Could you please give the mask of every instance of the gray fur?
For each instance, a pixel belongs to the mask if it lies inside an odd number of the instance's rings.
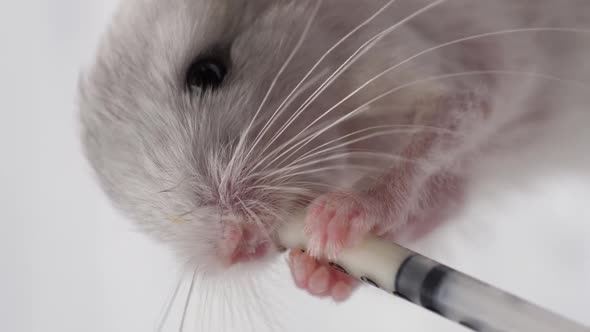
[[[244,212],[227,198],[222,183],[222,172],[227,166],[235,150],[237,141],[262,101],[270,83],[293,49],[310,18],[317,0],[125,0],[102,40],[95,61],[80,79],[80,106],[85,152],[103,188],[115,204],[145,231],[173,245],[181,254],[199,259],[202,263],[211,262],[223,230],[223,222],[239,222]],[[380,43],[333,84],[299,121],[274,146],[294,135],[308,123],[375,74],[415,53],[445,41],[489,31],[525,27],[589,27],[590,1],[536,1],[528,0],[450,1],[403,25]],[[516,34],[511,38],[478,40],[448,48],[415,60],[355,95],[325,120],[326,124],[391,87],[429,76],[461,71],[506,68],[521,70],[534,69],[581,80],[588,79],[588,72],[579,70],[586,61],[577,55],[588,50],[588,40],[564,34]],[[476,145],[489,139],[497,129],[531,107],[530,99],[548,89],[535,80],[508,82],[488,77],[466,77],[459,79],[433,82],[403,90],[373,106],[370,112],[344,124],[322,136],[317,145],[356,130],[381,123],[435,125],[428,111],[429,98],[465,88],[492,97],[492,104],[503,111],[499,117],[482,125],[489,129],[484,136],[481,130],[470,139]],[[302,47],[278,82],[262,113],[262,120],[267,119],[318,58],[341,37],[387,1],[325,0]],[[191,95],[184,86],[185,71],[196,55],[215,47],[228,48],[231,59],[230,73],[222,88],[201,98]],[[331,54],[317,71],[327,68],[334,70],[365,41],[379,31],[426,5],[428,1],[398,0],[392,7]],[[331,185],[351,185],[356,179],[353,172],[335,172],[303,178]],[[359,148],[368,146],[393,154],[406,144],[407,135],[376,139]],[[297,203],[292,196],[277,190],[274,200],[266,198],[275,215],[282,216]],[[247,197],[262,197],[256,190],[238,188]],[[547,46],[559,40],[560,50]],[[242,167],[252,166],[252,161],[244,161]]]

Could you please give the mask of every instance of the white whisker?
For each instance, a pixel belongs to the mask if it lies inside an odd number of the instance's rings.
[[[420,56],[437,50],[449,46],[463,42],[498,35],[522,32],[541,32],[545,31],[562,32],[590,33],[590,30],[584,29],[562,28],[524,28],[522,29],[515,29],[503,30],[475,35],[458,39],[435,46],[422,51],[407,58],[399,63],[388,68],[382,72],[361,85],[361,86],[345,97],[335,105],[325,112],[319,117],[314,120],[310,126],[315,124],[326,116],[335,109],[367,86],[388,73],[401,66],[415,59]],[[305,140],[302,140],[282,153],[279,157],[280,158]],[[295,136],[289,141],[281,146],[277,150],[281,149],[294,141],[299,137]],[[263,163],[270,154],[258,163]],[[548,74],[545,78],[551,78]],[[308,129],[309,128],[305,128],[304,131]],[[276,157],[273,162],[277,159]]]
[[[185,302],[182,316],[179,328],[179,332],[183,332],[184,330],[185,323],[188,310],[192,298],[193,290],[194,292],[195,279],[197,275],[198,268],[195,268],[192,276],[188,294],[187,295]]]
[[[308,192],[306,189],[293,187],[278,186],[262,185],[255,185],[257,186],[252,186],[251,189],[258,190],[273,192],[277,192],[279,191],[284,193],[297,194],[297,195],[302,194],[307,194]]]
[[[424,131],[425,130],[431,130],[442,134],[461,135],[450,130],[436,127],[427,126],[407,125],[391,125],[389,126],[376,126],[360,130],[344,136],[335,139],[321,145],[307,152],[286,167],[291,166],[291,165],[317,156],[349,145],[370,139],[375,137],[391,135],[392,134],[412,134]],[[383,128],[397,128],[377,132],[362,136],[345,142],[335,146],[318,151],[316,151],[331,144],[355,135],[361,133],[375,129],[380,129]]]
[[[268,215],[272,215],[275,219],[276,220],[280,220],[283,218],[277,214],[274,209],[267,204],[257,201],[256,204],[257,207],[266,214]],[[269,228],[269,233],[273,234],[277,227],[275,224],[271,224]]]
[[[352,165],[338,165],[334,166],[330,166],[299,172],[287,174],[273,179],[274,181],[278,181],[292,177],[309,174],[329,171],[336,170],[355,170],[365,172],[371,172],[380,171],[380,168],[366,166]]]
[[[182,271],[175,285],[174,290],[172,294],[168,299],[164,307],[163,312],[158,322],[157,326],[155,330],[156,332],[160,332],[163,330],[164,326],[167,321],[170,314],[175,301],[177,298],[181,287],[185,278],[187,270],[187,266],[189,263],[188,261],[184,266]]]
[[[294,166],[285,167],[275,170],[264,176],[269,177],[275,176],[279,174],[286,173],[303,168],[320,164],[324,162],[336,160],[345,158],[350,157],[363,157],[380,158],[389,160],[394,161],[401,161],[406,162],[419,163],[419,161],[410,159],[392,154],[372,151],[362,150],[353,150],[336,154],[316,160],[311,161],[306,163],[293,165]],[[259,177],[260,173],[254,175]]]
[[[284,183],[285,184],[297,186],[311,186],[309,187],[318,186],[327,187],[333,189],[341,190],[345,188],[344,187],[328,184],[321,183],[317,182],[294,181],[289,181]]]
[[[289,98],[285,107],[289,106],[292,101],[298,98],[302,94],[309,89],[315,84],[329,72],[329,68],[325,68],[319,73],[310,78],[310,79],[297,90],[292,92],[292,94]],[[260,125],[265,121],[266,122],[263,126],[263,130],[260,131],[255,137],[255,141],[256,140],[265,133],[263,131],[265,127],[272,125],[272,124],[273,118],[277,117],[279,114],[273,114],[270,119],[266,120],[262,119],[258,119],[257,123],[252,126],[256,127]]]
[[[223,186],[230,177],[235,168],[236,159],[243,151],[246,140],[261,111],[264,107],[280,77],[301,47],[309,32],[311,26],[323,1],[324,0],[318,0],[317,4],[298,41],[285,62],[281,67],[274,78],[269,87],[258,108],[248,126],[242,133],[236,147],[230,160],[225,168],[224,175],[221,176],[222,181],[220,181]],[[248,159],[250,152],[242,159]]]
[[[439,0],[421,8],[395,24],[380,32],[371,38],[360,47],[328,78],[326,82],[319,87],[317,91],[312,94],[287,122],[286,124],[282,126],[277,135],[282,134],[307,108],[326,88],[346,70],[383,38],[388,34],[394,31],[399,27],[417,16],[438,5],[445,2],[447,0]],[[287,143],[290,144],[294,140],[298,138],[297,134]],[[262,161],[267,158],[272,156],[275,153],[269,153]],[[316,123],[320,119],[316,119],[310,126]],[[307,130],[309,127],[308,125],[303,131]]]
[[[254,284],[254,279],[249,275],[248,282],[249,280],[249,285],[248,289],[250,290],[252,297],[257,305],[259,310],[256,311],[263,316],[266,323],[271,326],[271,331],[280,331],[280,323],[276,320],[276,316],[269,315],[269,312],[265,308],[271,308],[273,304],[270,302],[271,297],[265,294],[264,295],[259,293],[258,285]]]
[[[365,26],[370,23],[378,16],[395,2],[398,0],[391,0],[376,11],[374,14],[357,26],[342,38],[335,43],[330,49],[328,49],[312,67],[309,71],[299,83],[295,89],[297,89],[308,77],[325,59],[329,55],[339,46],[349,38],[355,33]],[[275,136],[271,142],[279,136],[284,130],[285,126],[280,128],[279,133]],[[319,89],[326,85],[326,81],[327,83],[334,75],[333,73],[322,85]],[[362,47],[355,52],[351,58],[355,56],[359,52],[364,48]],[[348,61],[341,66],[337,69],[335,73],[339,72]],[[261,153],[264,153],[271,144],[267,144]],[[318,91],[317,89],[311,96],[317,95]],[[266,127],[261,130],[264,134],[267,128]],[[279,107],[280,110],[283,106],[287,107],[282,104]],[[309,99],[304,102],[305,105],[309,100]],[[290,118],[288,122],[292,119]]]
[[[208,281],[207,279],[208,283],[207,287],[201,287],[201,288],[204,292],[203,300],[202,303],[207,304],[208,304],[212,303],[212,299],[210,299],[212,293],[216,295],[218,295],[212,292],[209,280]],[[202,316],[202,321],[204,326],[205,326],[204,330],[207,331],[211,330],[211,324],[212,326],[211,320],[212,316],[211,313],[207,313],[207,307],[203,306],[203,310],[206,314]],[[205,276],[203,275],[201,280],[202,280],[204,284]],[[209,275],[205,277],[210,278]]]
[[[302,34],[298,41],[293,50],[273,80],[267,92],[249,125],[242,136],[236,150],[241,152],[241,147],[251,129],[253,124],[257,118],[259,114],[265,105],[271,94],[281,75],[290,63],[303,44],[303,43],[308,35],[311,27],[316,17],[323,0],[318,0],[316,6],[313,11],[311,16],[306,25]],[[256,147],[253,144],[250,149],[243,158],[247,160],[252,151]]]
[[[315,84],[328,73],[329,69],[326,68],[321,72],[310,79],[297,91],[294,90],[291,94],[290,98],[283,109],[279,112],[279,108],[274,112],[270,119],[268,119],[264,125],[262,130],[257,134],[254,140],[254,145],[258,144],[270,127],[296,98],[297,98]],[[271,145],[278,137],[276,134],[266,145]],[[266,148],[261,152],[262,154]]]
[[[226,284],[225,287],[220,287],[221,289],[221,296],[222,302],[220,306],[221,307],[220,311],[222,312],[221,322],[225,325],[221,327],[221,331],[227,331],[226,325],[227,326],[231,326],[233,321],[233,318],[231,312],[231,306],[228,300],[228,294],[229,290]],[[230,317],[225,317],[228,316]]]
[[[256,213],[252,210],[239,198],[238,199],[239,201],[242,206],[246,212],[260,228],[263,232],[267,232],[265,230],[264,223],[260,219]],[[264,234],[268,237],[269,235],[268,233]]]
[[[534,77],[560,81],[558,82],[580,85],[586,88],[590,88],[587,84],[574,80],[565,79],[540,73],[532,72],[525,72],[502,70],[483,70],[479,71],[471,71],[439,75],[417,80],[401,85],[382,94],[372,99],[368,102],[360,106],[343,116],[315,134],[308,138],[299,142],[289,149],[297,148],[287,158],[298,152],[301,149],[320,135],[352,117],[357,115],[367,110],[369,105],[381,99],[398,91],[411,86],[433,81],[471,75],[490,75],[494,74],[501,75],[509,75]],[[285,152],[283,152],[278,158],[285,154]],[[272,161],[272,162],[276,161],[276,158]]]
[[[343,73],[354,64],[355,64],[357,60],[372,48],[378,41],[377,39],[367,46],[359,53],[360,49],[355,53],[346,61],[309,97],[285,123],[281,127],[271,140],[273,142],[285,132],[309,106],[313,102]],[[264,150],[265,150],[271,145],[267,144]]]

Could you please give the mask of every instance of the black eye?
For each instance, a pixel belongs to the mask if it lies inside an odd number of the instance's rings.
[[[187,72],[186,82],[187,86],[190,91],[199,91],[203,92],[209,89],[214,90],[221,85],[227,73],[227,69],[224,63],[217,59],[208,58],[195,61],[189,68]]]

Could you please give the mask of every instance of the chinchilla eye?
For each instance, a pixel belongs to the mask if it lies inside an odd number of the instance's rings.
[[[187,72],[186,77],[186,83],[187,87],[191,92],[198,91],[204,92],[207,90],[215,90],[222,84],[227,73],[227,68],[224,62],[218,59],[212,58],[207,58],[203,59],[199,59],[192,63]]]

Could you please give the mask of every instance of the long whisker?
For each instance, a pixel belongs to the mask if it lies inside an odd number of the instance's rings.
[[[229,174],[233,171],[237,157],[241,155],[247,138],[262,109],[263,109],[279,79],[303,44],[309,32],[311,26],[323,1],[324,0],[318,0],[316,5],[297,43],[288,57],[277,73],[270,85],[258,108],[248,126],[242,133],[232,156],[225,170],[226,174],[222,177],[225,179],[229,178]],[[250,153],[249,151],[243,159],[245,160]]]
[[[323,163],[324,162],[341,159],[349,157],[362,157],[379,158],[394,161],[402,161],[406,162],[419,163],[419,161],[410,159],[392,154],[365,150],[354,150],[345,152],[342,153],[334,154],[330,156],[315,160],[309,162],[281,168],[273,171],[264,176],[270,177],[279,174],[286,173],[303,168]],[[256,177],[261,174],[255,174]]]
[[[273,114],[265,123],[262,130],[255,136],[255,141],[257,140],[265,134],[265,129],[267,130],[283,111],[295,100],[303,93],[309,89],[328,73],[330,71],[329,68],[325,68],[319,73],[315,75],[310,78],[300,87],[299,86],[290,93],[289,97],[287,97],[283,103],[286,103],[283,110],[277,114],[278,109]],[[253,125],[258,126],[259,124]]]
[[[307,152],[287,166],[291,166],[291,165],[337,149],[376,137],[385,136],[392,134],[400,134],[402,133],[411,134],[427,130],[432,130],[440,134],[461,135],[450,130],[436,127],[409,125],[391,125],[389,126],[376,126],[360,130],[344,136],[335,139],[321,145]],[[355,135],[361,133],[375,129],[380,129],[383,128],[394,128],[396,129],[385,130],[362,136],[328,148],[318,151],[316,151],[331,144]]]
[[[251,187],[251,189],[264,191],[275,192],[280,191],[285,193],[298,194],[296,195],[303,194],[307,194],[308,190],[301,188],[294,187],[280,186],[261,185],[258,185]]]
[[[475,35],[458,39],[435,46],[415,54],[407,58],[399,63],[388,68],[379,74],[369,80],[356,89],[319,117],[314,120],[311,125],[315,124],[322,119],[328,114],[367,86],[388,73],[401,66],[415,59],[420,56],[437,50],[449,46],[463,42],[498,35],[522,32],[541,32],[545,31],[564,32],[585,33],[589,33],[590,30],[584,29],[562,28],[525,28],[521,29],[517,29],[503,30],[492,32]],[[295,141],[299,137],[296,135],[290,140],[272,152],[281,150]],[[275,153],[270,153],[258,163],[260,164],[266,161],[265,159],[273,155]],[[296,144],[280,155],[288,153],[292,149],[298,145]],[[308,129],[309,128],[305,128],[304,131]]]
[[[324,76],[328,73],[328,69],[326,69],[321,72],[313,77],[305,84],[294,94],[292,98],[297,98],[301,94],[306,91],[316,83]],[[232,175],[232,170],[236,170],[235,163],[235,159],[230,161],[230,162],[223,173],[220,177],[221,178],[220,183],[220,188],[226,188],[229,181]],[[259,119],[260,123],[264,119]],[[257,124],[253,126],[257,126]]]
[[[274,181],[278,181],[289,178],[297,176],[309,174],[313,173],[317,173],[335,170],[350,170],[366,172],[371,172],[380,171],[380,168],[361,165],[333,165],[335,166],[330,166],[319,168],[304,171],[300,172],[291,173],[277,177],[272,179]]]
[[[267,228],[263,222],[254,211],[247,206],[240,198],[239,200],[240,202],[243,207],[250,216],[260,228],[260,230],[265,233],[264,234],[266,239],[270,239],[272,238],[271,234],[272,230],[271,231],[267,230]]]
[[[309,76],[325,59],[329,55],[339,46],[362,28],[373,21],[373,20],[389,7],[398,0],[391,0],[380,8],[371,16],[360,24],[339,40],[321,56],[319,60],[316,62],[291,93],[287,98],[288,99],[292,93],[298,89],[299,87]],[[287,108],[288,104],[286,105],[284,101],[277,109],[271,118],[272,119],[276,113],[280,111],[282,112]],[[268,129],[268,126],[265,126],[261,131],[261,135],[264,135]],[[271,144],[267,144],[262,151],[263,154],[270,145]],[[270,126],[274,121],[273,119],[268,125]],[[271,143],[276,139],[274,136]],[[322,86],[326,84],[324,83]]]
[[[257,207],[266,213],[266,214],[271,215],[276,219],[274,220],[280,220],[283,218],[277,214],[273,208],[263,202],[257,201],[256,204]],[[269,229],[268,233],[272,234],[277,229],[278,225],[272,224],[271,224],[269,228]]]
[[[265,308],[271,308],[274,303],[271,296],[268,296],[265,292],[264,294],[260,294],[258,285],[256,284],[254,279],[250,276],[249,280],[250,286],[249,288],[253,295],[259,307],[258,312],[262,314],[267,324],[271,327],[271,331],[278,331],[283,330],[280,323],[276,320],[276,316],[272,316],[272,312],[265,310]]]
[[[297,142],[294,147],[288,149],[290,150],[301,144],[301,142],[306,140],[315,135],[317,131],[326,127],[321,122],[319,125],[307,126],[310,128],[303,129],[290,140],[282,144],[276,148],[266,156],[261,159],[251,170],[251,173],[259,169],[264,164],[268,165],[262,168],[262,170],[267,168],[278,160],[285,154],[283,153],[269,162],[268,163],[268,158],[273,156],[280,152],[281,150],[286,148],[295,142]],[[303,135],[303,137],[297,137]],[[287,157],[283,159],[288,159]],[[296,141],[299,140],[299,142]]]
[[[411,86],[433,81],[471,75],[490,75],[494,74],[499,75],[506,75],[523,76],[548,79],[558,81],[564,83],[568,83],[583,86],[581,87],[589,88],[590,86],[582,82],[553,76],[535,72],[527,72],[500,70],[484,70],[480,71],[471,71],[439,75],[417,80],[401,85],[382,94],[372,99],[368,102],[358,107],[340,118],[310,137],[295,144],[270,162],[272,164],[279,158],[283,156],[291,150],[296,149],[292,153],[287,156],[286,159],[292,156],[320,135],[350,118],[359,114],[367,110],[368,106],[381,99],[398,91]]]
[[[322,93],[343,73],[354,64],[380,40],[376,40],[361,50],[361,49],[358,50],[333,73],[313,94],[309,96],[306,100],[286,122],[281,127],[271,140],[272,143],[285,132],[305,110],[307,110],[310,104],[317,99],[318,96]],[[266,150],[270,145],[268,143],[264,150]]]
[[[345,135],[346,136],[339,137],[311,150],[306,153],[306,155],[335,142],[345,139],[356,134],[359,134],[363,132],[382,127],[382,126],[374,126],[376,127],[371,127],[363,129],[353,133]],[[325,124],[319,123],[300,133],[304,135],[301,139],[305,139],[310,137],[318,131],[324,128]],[[259,171],[263,171],[272,165],[270,164],[265,165],[261,169],[259,163],[250,170],[253,171],[259,168]],[[397,126],[402,127],[406,127],[403,125],[394,125],[390,126],[383,126],[384,127],[393,127]]]
[[[239,198],[238,199],[239,201],[242,206],[246,212],[253,220],[263,231],[264,229],[264,224],[256,214]]]
[[[206,276],[207,280],[207,287],[202,287],[202,290],[204,290],[204,295],[201,302],[205,304],[209,304],[214,300],[210,298],[217,295],[212,289],[210,280],[210,276]],[[211,326],[213,325],[212,321],[214,321],[213,315],[207,313],[207,307],[203,306],[203,310],[206,314],[202,316],[202,320],[203,324],[206,328],[202,329],[206,331],[211,330]],[[201,276],[201,281],[205,284],[205,275]],[[217,285],[214,282],[213,285]]]
[[[325,68],[319,73],[315,75],[310,78],[300,87],[296,90],[293,91],[287,100],[286,98],[287,106],[294,100],[301,96],[301,95],[308,90],[315,84],[328,74],[330,68]],[[269,119],[258,118],[252,126],[253,127],[258,127],[264,123],[263,127],[269,126],[268,121],[272,120],[273,116]],[[261,130],[255,137],[256,139],[264,134]]]
[[[219,330],[224,331],[228,330],[224,327],[228,326],[233,318],[229,311],[230,305],[229,306],[228,295],[228,290],[227,284],[226,287],[220,287],[221,289],[220,290],[221,294],[220,299],[221,305],[220,303],[221,310],[220,308],[221,316],[221,321],[223,325]],[[229,315],[229,318],[225,316]]]
[[[290,63],[303,44],[303,43],[308,35],[311,27],[316,17],[323,0],[318,0],[316,5],[298,41],[293,50],[273,80],[267,92],[249,125],[242,136],[236,150],[241,152],[241,150],[246,138],[250,131],[254,122],[265,105],[271,94],[281,75]],[[254,144],[245,156],[244,159],[248,159],[248,158],[254,148]]]
[[[209,330],[206,325],[206,317],[209,317],[207,312],[208,306],[204,305],[199,305],[197,309],[199,311],[194,315],[198,318],[196,322],[200,328],[200,330],[205,331]],[[209,287],[202,287],[201,291],[197,292],[197,296],[198,302],[196,303],[204,304],[209,303],[206,298],[207,294],[211,291]],[[201,280],[204,285],[204,279],[201,275]]]
[[[315,91],[294,114],[281,128],[275,136],[278,137],[305,111],[312,102],[316,100],[319,95],[328,87],[346,70],[383,38],[388,34],[394,31],[405,23],[432,8],[446,1],[447,0],[438,0],[418,10],[395,24],[380,32],[371,38],[355,51],[324,83]]]
[[[161,332],[170,315],[173,305],[179,294],[180,289],[185,279],[185,275],[187,271],[187,266],[189,263],[187,262],[177,281],[173,292],[166,302],[163,312],[158,322],[157,326],[155,330],[157,332]]]
[[[327,184],[316,182],[295,181],[294,181],[289,181],[284,183],[288,185],[299,186],[309,186],[311,187],[316,186],[320,186],[338,190],[340,190],[344,189],[344,187],[335,185]]]
[[[242,310],[235,310],[235,304],[230,301],[236,297],[235,286],[235,281],[233,280],[227,280],[227,284],[225,288],[226,289],[228,290],[229,296],[227,296],[224,302],[226,307],[229,311],[229,315],[232,322],[231,326],[233,327],[234,326],[233,321],[237,318],[239,318],[239,312],[242,312]]]
[[[183,332],[184,330],[185,323],[188,310],[192,297],[192,296],[194,289],[195,281],[197,274],[198,268],[199,267],[195,268],[192,276],[188,294],[187,295],[185,302],[182,316],[181,321],[179,328],[179,332]]]

